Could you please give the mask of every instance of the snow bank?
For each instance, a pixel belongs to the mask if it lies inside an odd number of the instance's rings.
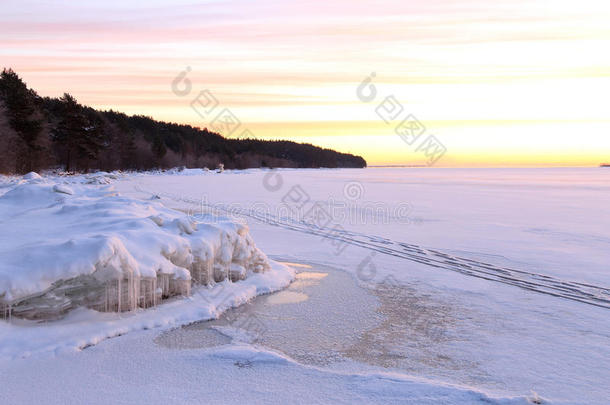
[[[31,319],[47,319],[59,317],[75,307],[84,306],[103,311],[122,311],[154,306],[162,299],[177,295],[190,295],[191,283],[208,285],[228,279],[235,281],[246,278],[250,274],[269,270],[269,259],[255,246],[245,222],[223,217],[208,216],[194,221],[184,213],[166,208],[157,200],[147,201],[124,197],[108,185],[103,185],[109,177],[105,172],[93,176],[84,176],[81,183],[64,184],[54,179],[28,174],[0,198],[0,221],[3,231],[0,235],[0,308],[4,317],[14,316]]]

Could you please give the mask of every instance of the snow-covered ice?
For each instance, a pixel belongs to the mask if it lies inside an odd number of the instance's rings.
[[[247,274],[263,272],[269,268],[268,259],[254,244],[245,221],[209,215],[196,222],[185,213],[166,208],[158,201],[123,197],[110,186],[94,186],[87,184],[65,184],[30,173],[18,184],[0,197],[0,220],[5,231],[0,236],[0,302],[5,315],[36,319],[57,317],[74,308],[82,306],[109,311],[153,306],[163,298],[175,295],[190,295],[191,282],[206,285],[226,279],[238,280],[246,278]],[[89,183],[90,175],[84,181]]]

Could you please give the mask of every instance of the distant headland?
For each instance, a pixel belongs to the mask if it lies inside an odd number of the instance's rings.
[[[263,140],[251,138],[230,139],[210,130],[181,124],[162,122],[143,115],[130,116],[113,110],[102,111],[79,104],[74,97],[67,93],[61,98],[41,97],[32,89],[11,69],[4,69],[0,75],[0,173],[24,173],[49,169],[56,169],[68,171],[113,170],[144,170],[182,166],[215,168],[221,164],[228,169],[242,169],[260,167],[319,168],[364,168],[368,163],[361,157],[307,144],[283,140]]]

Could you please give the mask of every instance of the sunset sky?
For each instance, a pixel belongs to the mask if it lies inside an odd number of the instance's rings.
[[[191,101],[205,88],[220,102],[217,111],[227,107],[242,123],[236,134],[246,128],[259,138],[302,141],[364,156],[370,164],[422,164],[426,156],[394,133],[395,126],[411,113],[427,128],[421,139],[433,134],[448,150],[437,166],[595,165],[610,160],[610,1],[565,0],[449,0],[219,1],[171,0],[127,1],[3,1],[0,16],[0,66],[11,67],[42,96],[59,96],[67,90],[83,104],[208,128],[213,118],[201,118],[191,107]],[[376,107],[389,95],[402,104],[402,113],[387,124],[376,114]],[[365,103],[356,96],[359,84],[373,72],[377,98]],[[172,91],[172,80],[189,66],[190,94],[178,95]]]

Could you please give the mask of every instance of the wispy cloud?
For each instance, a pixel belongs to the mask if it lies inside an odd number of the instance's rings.
[[[191,81],[196,85],[211,89],[244,120],[263,130],[257,123],[282,122],[288,130],[306,122],[328,122],[326,129],[315,124],[320,143],[339,130],[331,122],[344,122],[347,128],[357,128],[349,123],[376,119],[354,101],[353,89],[362,78],[374,70],[384,91],[396,95],[408,108],[429,121],[482,120],[536,120],[541,123],[557,120],[602,120],[608,117],[599,94],[610,91],[610,27],[610,3],[603,1],[504,0],[491,2],[482,0],[378,1],[217,1],[156,0],[144,2],[128,1],[21,1],[5,0],[0,18],[0,61],[21,73],[41,94],[55,96],[69,90],[83,103],[200,125],[185,103],[172,97],[168,89],[171,79],[187,65],[192,67]],[[592,162],[607,128],[599,125],[576,139],[589,138],[588,149],[574,143],[582,162]],[[505,130],[487,134],[494,142],[480,142],[488,148],[477,153],[495,155],[513,144]],[[457,127],[442,126],[444,131],[466,137],[464,144],[471,145],[483,135]],[[355,153],[370,153],[362,131],[354,131],[362,137],[349,143]],[[519,131],[535,138],[544,127],[521,125]],[[468,164],[466,154],[453,158],[460,164]],[[377,162],[384,160],[383,150],[374,156]],[[387,156],[394,156],[395,150],[386,150]],[[557,130],[547,125],[546,131]]]

